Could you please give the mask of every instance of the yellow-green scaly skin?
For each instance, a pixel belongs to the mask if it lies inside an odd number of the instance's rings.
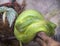
[[[14,33],[17,39],[22,42],[25,43],[27,43],[31,41],[31,39],[32,41],[35,36],[36,36],[37,32],[41,32],[40,31],[44,32],[49,36],[55,35],[54,34],[54,30],[56,26],[56,25],[49,21],[45,20],[42,14],[34,10],[25,10],[27,11],[23,11],[17,18],[14,26]]]

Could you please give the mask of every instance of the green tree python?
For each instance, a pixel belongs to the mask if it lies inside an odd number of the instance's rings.
[[[15,22],[14,29],[14,34],[17,39],[18,41],[19,39],[19,43],[21,41],[23,43],[28,43],[33,40],[37,33],[40,32],[44,32],[49,36],[53,36],[55,32],[54,29],[55,31],[56,25],[50,21],[46,20],[41,13],[35,10],[26,10],[22,12],[17,18]]]

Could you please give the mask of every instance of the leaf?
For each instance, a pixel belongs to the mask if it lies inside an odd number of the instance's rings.
[[[6,19],[6,16],[9,23],[9,27],[11,27],[14,21],[17,16],[17,12],[12,8],[8,8],[8,7],[3,6],[1,7],[0,8],[0,14],[1,12],[5,12],[7,13],[2,15],[4,15],[3,18],[5,17]]]
[[[11,27],[14,21],[17,16],[17,13],[14,9],[10,8],[6,11],[8,11],[7,14],[7,19],[9,23],[10,28]]]
[[[7,11],[8,7],[3,6],[1,7],[0,8],[0,13],[3,12]]]

